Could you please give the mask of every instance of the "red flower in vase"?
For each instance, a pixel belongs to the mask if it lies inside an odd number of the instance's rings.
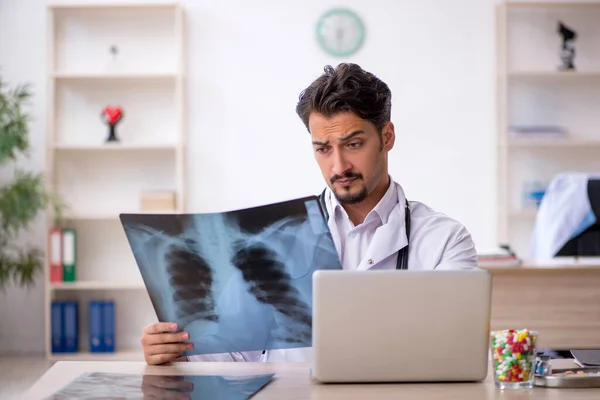
[[[114,125],[118,123],[122,118],[123,116],[123,112],[121,107],[114,107],[106,106],[103,111],[103,116],[105,121],[110,125]]]

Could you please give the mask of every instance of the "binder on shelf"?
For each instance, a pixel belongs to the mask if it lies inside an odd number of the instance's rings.
[[[78,351],[79,347],[78,332],[79,334],[78,303],[75,301],[66,301],[62,303],[64,323],[63,325],[65,342],[64,348],[64,352],[72,353]]]
[[[62,254],[63,276],[63,281],[68,282],[74,282],[76,279],[76,233],[75,229],[71,228],[64,228],[62,232]]]
[[[103,351],[102,324],[102,303],[99,301],[90,301],[89,304],[88,316],[89,324],[89,346],[90,352],[94,353]]]
[[[102,305],[102,328],[103,346],[103,351],[108,352],[115,352],[115,306],[114,301],[104,301]]]
[[[53,353],[73,353],[79,351],[79,326],[78,305],[77,301],[52,300],[51,305],[51,340],[52,344],[51,348]]]
[[[89,342],[90,352],[94,353],[103,352],[115,352],[115,302],[111,300],[103,301],[94,300],[89,302]]]
[[[55,227],[50,230],[49,235],[49,258],[50,280],[52,282],[63,282],[63,272],[62,249],[62,229],[58,227]]]
[[[52,301],[51,304],[51,348],[53,353],[60,353],[64,352],[64,338],[63,319],[63,315],[62,302],[58,301]]]

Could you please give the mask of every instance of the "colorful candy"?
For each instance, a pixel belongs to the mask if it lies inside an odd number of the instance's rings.
[[[533,378],[535,363],[537,333],[526,329],[520,330],[511,330],[493,331],[491,337],[491,345],[494,369],[496,380],[507,382],[526,382]]]

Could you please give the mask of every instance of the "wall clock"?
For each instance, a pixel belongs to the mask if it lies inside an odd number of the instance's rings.
[[[322,49],[330,55],[338,57],[342,57],[351,55],[357,52],[363,44],[365,35],[365,27],[360,17],[354,12],[345,8],[335,8],[327,11],[320,17],[317,23],[316,30],[317,41]]]

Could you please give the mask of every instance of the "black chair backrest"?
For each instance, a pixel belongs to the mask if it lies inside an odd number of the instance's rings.
[[[596,223],[575,237],[570,240],[557,252],[556,256],[600,256],[600,179],[588,180],[587,192],[591,207],[596,217]]]

